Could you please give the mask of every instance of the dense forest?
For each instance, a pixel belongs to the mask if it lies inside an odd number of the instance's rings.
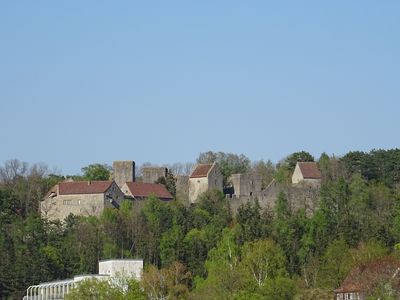
[[[28,285],[65,278],[84,273],[96,273],[98,260],[112,258],[143,258],[146,265],[141,283],[131,283],[127,292],[116,291],[105,283],[94,283],[93,293],[105,293],[104,299],[332,299],[333,293],[354,266],[364,264],[376,258],[390,256],[400,259],[400,149],[350,152],[341,157],[329,156],[324,153],[316,160],[322,173],[319,206],[313,215],[306,215],[303,210],[292,211],[284,193],[279,193],[273,210],[262,210],[257,203],[242,205],[234,216],[230,211],[229,202],[220,191],[212,190],[201,195],[198,203],[190,205],[181,197],[169,202],[163,202],[154,197],[149,197],[141,207],[129,200],[124,201],[119,209],[108,209],[99,217],[79,217],[71,215],[62,222],[43,219],[38,212],[39,202],[53,185],[62,180],[63,176],[51,174],[46,166],[39,164],[31,166],[17,160],[6,161],[0,169],[0,299],[21,299]],[[234,172],[245,172],[251,169],[262,176],[264,187],[274,178],[284,185],[289,183],[296,161],[313,161],[313,157],[307,152],[296,152],[276,164],[262,161],[252,162],[243,155],[207,152],[199,155],[198,162],[218,161],[225,179]],[[109,177],[109,167],[100,164],[83,167],[83,175],[76,178],[96,180]],[[371,295],[371,299],[392,299],[388,289],[378,287]],[[81,299],[93,287],[82,285],[81,290],[70,294],[70,299]]]

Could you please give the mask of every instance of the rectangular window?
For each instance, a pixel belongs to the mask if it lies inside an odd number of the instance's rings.
[[[345,296],[345,300],[358,300],[360,299],[359,295],[360,294],[356,292],[354,293],[346,293]]]

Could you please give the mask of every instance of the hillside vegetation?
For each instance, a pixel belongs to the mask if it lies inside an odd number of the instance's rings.
[[[196,205],[187,206],[184,198],[165,203],[151,196],[140,209],[131,201],[125,200],[119,209],[106,209],[100,218],[70,216],[63,222],[43,220],[38,213],[39,202],[50,188],[65,177],[49,173],[45,165],[30,165],[16,160],[7,161],[0,169],[0,299],[21,299],[28,285],[65,278],[84,273],[96,273],[98,260],[112,258],[144,258],[145,270],[141,284],[133,286],[132,296],[120,299],[332,299],[332,291],[339,286],[352,267],[388,255],[400,258],[400,169],[400,149],[365,152],[351,152],[340,158],[323,155],[317,160],[322,176],[319,207],[312,216],[307,216],[304,211],[291,211],[284,193],[279,194],[273,211],[263,211],[257,203],[242,205],[235,217],[231,213],[228,201],[221,192],[212,190],[203,194]],[[306,152],[294,153],[276,165],[263,161],[251,163],[246,157],[210,152],[201,154],[198,161],[220,160],[225,179],[236,170],[245,171],[252,169],[263,177],[265,187],[273,177],[284,183],[289,181],[296,160],[315,160]],[[96,179],[96,170],[89,166],[84,169],[83,179]],[[103,169],[99,176],[108,177]],[[71,299],[79,299],[79,295],[71,295]]]

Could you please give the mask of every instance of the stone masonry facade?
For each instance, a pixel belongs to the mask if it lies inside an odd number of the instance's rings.
[[[189,203],[195,203],[200,195],[208,190],[214,189],[223,190],[223,177],[216,163],[211,164],[198,164],[194,169],[191,174],[189,178]]]
[[[96,182],[86,181],[88,182],[67,182],[58,184],[49,192],[41,203],[41,214],[51,220],[59,219],[63,220],[70,214],[85,216],[93,215],[99,217],[105,208],[112,208],[118,206],[120,202],[124,199],[124,195],[118,186],[114,181],[106,182],[100,186]],[[63,184],[74,185],[78,186],[77,187],[73,194],[62,190]],[[87,188],[83,186],[87,184]],[[98,186],[93,187],[93,185],[98,185]]]
[[[130,182],[135,181],[135,162],[133,161],[114,161],[113,164],[113,178],[114,180],[121,189],[126,182]]]
[[[142,170],[142,177],[143,177],[142,181],[145,183],[155,183],[158,179],[162,177],[166,177],[168,172],[168,169],[164,167],[143,167]]]

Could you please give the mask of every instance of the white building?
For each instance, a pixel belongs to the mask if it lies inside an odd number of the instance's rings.
[[[56,281],[35,285],[28,287],[26,294],[23,299],[26,300],[61,300],[74,288],[82,281],[91,279],[112,281],[119,276],[133,278],[139,281],[141,278],[143,270],[143,260],[125,259],[115,259],[113,260],[105,260],[99,262],[99,274],[82,275],[78,275],[71,279]],[[124,290],[124,287],[120,288]]]

